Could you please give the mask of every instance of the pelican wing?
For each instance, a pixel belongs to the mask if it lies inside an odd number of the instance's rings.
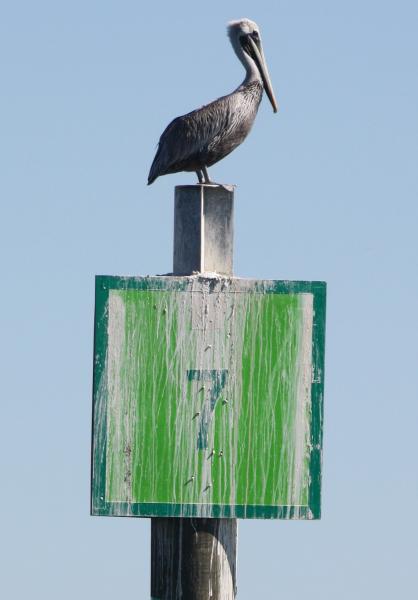
[[[225,96],[205,106],[173,120],[167,127],[160,138],[157,152],[151,167],[148,181],[150,185],[158,176],[185,170],[193,171],[201,167],[201,156],[205,155],[209,147],[227,130],[231,117],[229,96]]]

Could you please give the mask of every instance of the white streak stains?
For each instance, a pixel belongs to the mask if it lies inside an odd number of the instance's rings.
[[[125,305],[122,298],[115,291],[109,293],[108,320],[107,382],[108,400],[107,423],[107,446],[106,463],[107,467],[106,488],[106,500],[112,500],[111,490],[117,488],[119,492],[118,501],[130,503],[132,499],[132,459],[133,429],[135,425],[135,417],[134,408],[129,398],[128,387],[129,383],[123,370],[126,350],[125,329]]]
[[[219,528],[216,535],[210,534],[203,534],[210,536],[210,545],[211,551],[208,572],[212,573],[216,572],[218,577],[216,583],[218,590],[222,590],[222,600],[235,600],[236,596],[235,592],[234,577],[231,568],[230,558],[228,558],[228,552],[231,558],[232,553],[231,549],[224,546],[230,541],[231,531],[230,527],[223,518],[219,524]],[[214,593],[214,590],[209,588],[208,593],[208,598],[219,597],[219,593]],[[208,582],[210,587],[213,578],[209,577]]]
[[[308,505],[311,404],[313,294],[272,293],[271,282],[252,282],[247,280],[189,277],[184,291],[170,290],[170,277],[162,290],[113,290],[109,291],[106,366],[97,406],[107,397],[106,434],[106,500],[114,505],[113,514],[129,514],[132,503],[182,506],[180,516],[190,516],[189,506],[194,505],[194,516],[213,517],[212,505],[221,507],[219,516],[235,516],[234,507],[293,506],[293,518],[301,518],[300,508]],[[223,513],[223,507],[232,507],[232,513]],[[230,576],[229,566],[225,566],[225,577]],[[223,553],[221,545],[213,551]]]
[[[313,298],[311,294],[299,294],[301,309],[301,317],[299,331],[299,341],[297,369],[296,408],[294,431],[294,454],[291,493],[289,504],[296,507],[295,518],[299,517],[299,509],[302,502],[303,490],[307,489],[309,483],[307,479],[309,471],[310,443],[310,425],[312,363],[312,334],[313,312]]]

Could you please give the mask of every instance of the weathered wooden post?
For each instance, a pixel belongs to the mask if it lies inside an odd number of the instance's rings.
[[[323,282],[254,280],[232,277],[233,217],[233,189],[226,186],[177,186],[175,202],[174,269],[173,276],[143,277],[96,276],[96,289],[91,513],[95,515],[152,517],[151,593],[153,600],[233,600],[236,592],[236,518],[318,519],[320,514],[325,317],[326,286]]]
[[[153,518],[151,529],[151,599],[218,600],[234,600],[236,592],[236,560],[237,526],[236,519],[221,519]],[[192,185],[175,187],[173,275],[186,275],[213,273],[229,277],[233,276],[233,187]]]
[[[174,235],[173,266],[173,275],[191,275],[195,273],[214,273],[229,277],[233,277],[233,205],[234,195],[233,186],[188,185],[190,186],[177,186],[175,190]]]

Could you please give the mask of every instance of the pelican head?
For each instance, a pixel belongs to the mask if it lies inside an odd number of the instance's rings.
[[[262,46],[259,27],[256,23],[248,19],[240,19],[242,20],[233,21],[228,24],[228,34],[232,45],[238,57],[246,69],[247,73],[246,82],[256,79],[261,79],[264,89],[271,103],[274,112],[278,111],[278,105],[272,87],[266,63]]]

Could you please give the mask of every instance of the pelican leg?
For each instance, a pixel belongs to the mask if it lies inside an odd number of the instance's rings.
[[[196,173],[198,177],[198,180],[199,184],[203,184],[204,183],[204,179],[203,174],[201,170],[197,170]]]
[[[210,179],[208,174],[207,167],[205,166],[201,168],[204,176],[205,181],[203,182],[206,184],[213,184],[213,183]]]
[[[224,185],[224,184],[213,182],[209,177],[208,172],[206,166],[202,167],[202,171],[205,179],[204,184],[220,186],[221,187],[228,191],[230,191],[230,187]]]

